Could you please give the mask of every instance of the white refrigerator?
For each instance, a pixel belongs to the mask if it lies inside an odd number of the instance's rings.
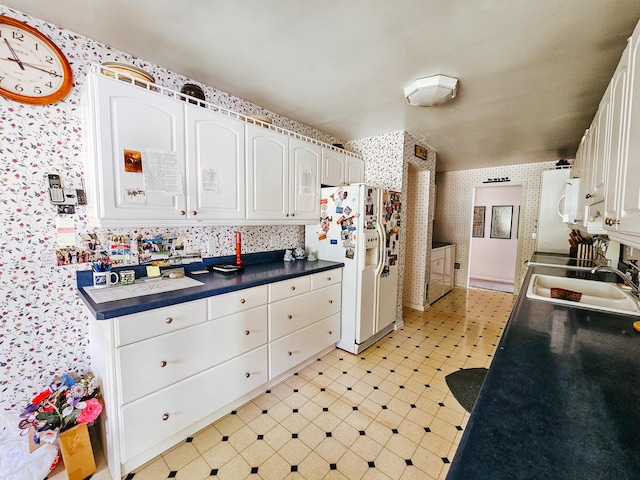
[[[352,353],[359,353],[393,330],[396,318],[398,279],[398,259],[401,205],[399,192],[384,190],[362,184],[354,184],[347,186],[322,188],[321,199],[321,216],[319,225],[306,225],[305,246],[308,253],[313,251],[319,259],[343,262],[341,336],[338,347]]]
[[[561,253],[568,254],[570,246],[568,242],[570,230],[566,222],[565,213],[575,203],[572,196],[566,197],[568,182],[570,178],[570,168],[565,168],[546,170],[542,171],[542,181],[538,221],[536,236],[536,251],[542,253]],[[576,178],[571,181],[578,182]]]

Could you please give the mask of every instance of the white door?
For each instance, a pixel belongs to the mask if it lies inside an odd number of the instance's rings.
[[[198,220],[245,219],[245,151],[244,134],[245,122],[186,102],[187,155],[188,203],[187,216]]]
[[[184,115],[183,102],[106,76],[96,75],[94,79],[96,83],[95,91],[98,152],[96,172],[98,176],[97,184],[100,189],[101,203],[100,217],[104,219],[131,220],[139,221],[131,225],[139,225],[149,221],[184,218],[186,213],[184,178],[185,172]]]
[[[297,223],[306,222],[317,222],[320,215],[320,205],[319,201],[320,191],[320,180],[319,176],[322,160],[322,147],[296,138],[289,138],[289,157],[290,161],[289,178],[289,218]]]
[[[283,134],[256,125],[246,124],[246,154],[247,192],[247,219],[266,220],[281,222],[288,219],[289,179],[289,137]]]
[[[344,176],[345,178],[344,182],[348,184],[359,183],[363,183],[365,180],[365,161],[359,158],[353,157],[347,154],[345,157],[345,172]]]

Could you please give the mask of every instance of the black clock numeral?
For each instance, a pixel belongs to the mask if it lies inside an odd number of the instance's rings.
[[[48,55],[46,56],[45,57],[45,62],[50,63],[48,64],[53,64],[54,62],[54,58]]]
[[[35,86],[34,91],[35,94],[38,95],[42,94],[42,91],[40,87],[39,86]]]
[[[14,88],[15,91],[18,92],[22,92],[24,90],[22,86],[23,85],[17,84],[16,84]]]
[[[20,32],[14,31],[12,34],[13,39],[21,41],[24,41],[24,35]]]
[[[53,82],[48,82],[44,84],[46,85],[45,86],[49,87],[50,88],[54,88],[53,84],[51,83]]]

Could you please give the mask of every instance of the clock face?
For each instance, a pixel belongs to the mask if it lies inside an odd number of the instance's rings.
[[[32,27],[10,17],[0,16],[0,94],[10,99],[24,103],[39,104],[55,103],[65,97],[72,88],[72,72],[69,64],[64,55],[56,45],[47,37]]]

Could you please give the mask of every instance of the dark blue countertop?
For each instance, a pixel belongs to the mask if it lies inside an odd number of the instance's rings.
[[[640,479],[640,334],[634,330],[633,324],[639,317],[611,314],[527,299],[526,288],[532,273],[566,276],[585,276],[591,273],[554,267],[530,266],[517,300],[447,476],[447,480],[516,479]]]
[[[243,255],[243,271],[227,275],[216,272],[200,274],[191,274],[190,271],[201,269],[209,264],[231,264],[235,262],[235,257],[220,257],[218,261],[194,264],[185,267],[187,276],[203,283],[203,285],[173,291],[102,303],[95,303],[82,287],[92,285],[92,271],[77,271],[78,294],[96,319],[102,320],[209,297],[279,281],[342,267],[344,263],[319,260],[311,262],[304,260],[289,262],[282,261],[282,252],[270,252],[266,254]],[[144,267],[129,267],[124,269],[136,269],[136,278],[141,277]]]

